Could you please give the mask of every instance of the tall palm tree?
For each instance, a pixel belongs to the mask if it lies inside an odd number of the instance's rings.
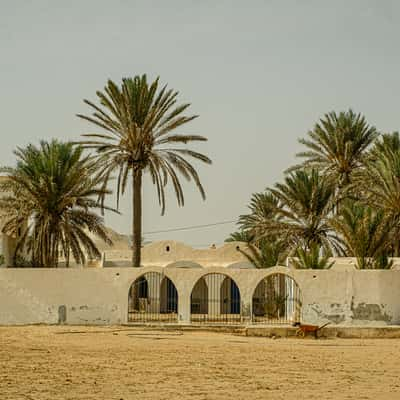
[[[307,148],[307,150],[297,154],[297,157],[304,158],[304,162],[289,169],[288,172],[301,168],[316,168],[327,178],[336,183],[338,195],[341,197],[345,196],[343,192],[352,181],[352,176],[358,169],[362,167],[366,151],[379,135],[376,128],[368,124],[364,116],[360,114],[356,114],[351,110],[339,113],[333,112],[326,114],[314,127],[314,129],[308,132],[308,138],[299,140],[299,142]]]
[[[205,136],[177,134],[173,131],[198,117],[183,115],[190,104],[177,105],[178,93],[164,86],[159,90],[159,79],[148,83],[146,75],[123,79],[120,87],[110,79],[103,91],[97,91],[99,105],[87,100],[83,100],[94,110],[91,116],[77,115],[107,132],[83,135],[90,139],[82,142],[85,147],[95,149],[103,166],[101,170],[106,186],[115,173],[117,174],[117,207],[120,195],[124,193],[130,177],[132,178],[132,190],[133,218],[132,222],[133,250],[132,262],[134,267],[139,267],[141,259],[142,211],[142,183],[143,173],[148,172],[157,190],[159,202],[163,213],[165,209],[165,187],[170,179],[179,205],[184,206],[184,194],[178,175],[182,175],[188,181],[193,180],[205,200],[205,193],[196,170],[186,158],[191,158],[211,165],[211,161],[207,156],[192,150],[174,146],[199,141],[206,141]]]
[[[381,262],[382,258],[387,252],[390,245],[391,234],[393,227],[393,220],[389,217],[385,216],[384,210],[377,210],[361,203],[347,200],[341,209],[340,214],[334,217],[330,222],[332,226],[342,237],[346,247],[346,253],[357,258],[357,264],[360,269],[366,269],[373,268],[377,266],[383,267]]]
[[[100,178],[96,172],[98,168],[91,158],[82,154],[83,149],[70,143],[62,143],[54,140],[49,143],[42,141],[39,147],[33,145],[16,149],[17,164],[15,168],[5,167],[0,169],[9,178],[0,182],[0,192],[6,193],[0,200],[0,213],[5,219],[3,232],[17,238],[17,244],[14,256],[14,263],[21,251],[27,251],[34,266],[53,267],[58,265],[60,250],[69,265],[71,253],[77,263],[84,263],[86,258],[85,253],[91,258],[100,257],[100,253],[87,231],[91,232],[111,245],[103,221],[94,211],[100,208],[96,198],[105,195]]]
[[[298,170],[286,176],[284,183],[278,183],[270,191],[275,196],[279,203],[276,210],[279,217],[274,219],[266,220],[259,223],[257,228],[258,232],[264,231],[264,235],[277,235],[288,244],[289,249],[295,251],[298,247],[309,248],[314,244],[322,245],[326,250],[338,252],[341,252],[340,240],[335,234],[328,223],[334,197],[334,186],[330,181],[325,179],[316,169],[308,170]]]

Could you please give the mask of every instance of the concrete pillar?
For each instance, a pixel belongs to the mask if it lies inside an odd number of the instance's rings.
[[[179,281],[176,277],[173,281],[175,285],[178,295],[178,324],[190,324],[191,320],[191,294],[193,282],[189,279],[179,279]],[[179,270],[180,273],[179,276],[183,276]]]
[[[191,320],[191,295],[189,291],[182,288],[180,291],[178,289],[178,323],[181,324],[190,324]]]
[[[247,324],[251,323],[253,310],[252,309],[252,303],[253,291],[250,289],[246,287],[245,290],[240,291],[241,299],[241,309],[242,323]]]
[[[160,313],[160,295],[161,279],[161,275],[158,273],[151,273],[144,275],[148,283],[148,299],[147,312],[152,313]]]

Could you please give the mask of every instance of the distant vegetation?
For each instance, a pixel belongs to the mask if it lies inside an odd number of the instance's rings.
[[[81,142],[42,141],[39,146],[30,145],[16,150],[17,165],[13,168],[2,167],[0,173],[9,178],[0,181],[0,215],[5,221],[3,232],[17,239],[13,265],[57,266],[61,256],[68,266],[71,259],[82,264],[88,258],[99,258],[100,254],[91,234],[111,244],[101,215],[106,209],[117,212],[120,198],[131,185],[133,214],[132,229],[133,266],[140,267],[142,239],[142,179],[147,172],[155,187],[162,214],[165,210],[165,188],[171,183],[179,205],[184,206],[184,196],[181,178],[195,183],[203,199],[206,195],[192,160],[212,164],[207,156],[185,147],[189,143],[207,140],[204,136],[174,133],[198,116],[185,114],[190,105],[177,103],[178,92],[159,86],[159,78],[151,82],[143,75],[123,79],[120,86],[109,79],[103,91],[97,91],[98,102],[84,101],[93,110],[91,115],[77,115],[98,128],[100,133],[86,134]],[[283,181],[251,196],[248,214],[239,216],[239,229],[226,240],[247,242],[248,248],[239,250],[257,267],[264,268],[283,263],[287,257],[294,257],[297,268],[330,268],[329,256],[356,256],[359,269],[391,268],[390,258],[400,256],[400,138],[398,132],[381,133],[362,116],[351,111],[326,113],[300,143],[304,149],[297,155],[299,163],[287,169]],[[117,197],[116,209],[105,206],[105,198],[111,193],[110,182],[114,181]]]
[[[253,194],[249,207],[249,213],[238,218],[239,231],[232,234],[226,241],[241,240],[250,244],[246,254],[257,267],[268,267],[278,264],[288,256],[297,257],[296,266],[302,268],[329,268],[328,256],[343,256],[356,257],[359,269],[390,268],[389,257],[400,257],[400,140],[398,132],[382,133],[368,123],[364,116],[351,111],[326,114],[300,142],[305,149],[296,155],[302,162],[286,170],[284,181],[268,188],[264,192]]]

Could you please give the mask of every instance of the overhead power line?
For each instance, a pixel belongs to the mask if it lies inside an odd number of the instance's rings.
[[[236,220],[231,220],[229,221],[223,221],[215,223],[201,225],[185,226],[187,227],[173,228],[164,230],[152,231],[144,232],[145,235],[153,234],[170,232],[179,231],[191,230],[204,228],[216,226],[220,225],[224,225],[228,224],[235,223],[238,221]]]

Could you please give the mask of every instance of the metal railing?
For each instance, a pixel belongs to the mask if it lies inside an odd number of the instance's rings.
[[[174,284],[171,280],[162,274],[157,272],[148,272],[138,278],[131,286],[129,291],[128,308],[128,322],[165,322],[173,323],[178,321],[178,294]]]
[[[191,293],[191,322],[202,324],[237,324],[242,322],[241,309],[241,301],[240,292],[237,285],[232,279],[225,275],[220,273],[212,273],[204,276],[198,280]]]
[[[258,285],[254,292],[252,300],[252,323],[259,324],[291,324],[300,320],[301,306],[301,296],[299,288],[295,281],[289,276],[285,274],[277,273],[264,278]]]

